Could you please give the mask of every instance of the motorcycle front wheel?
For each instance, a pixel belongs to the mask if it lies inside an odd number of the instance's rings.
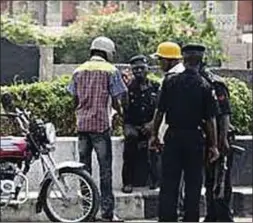
[[[67,199],[63,197],[56,183],[52,180],[47,181],[44,194],[43,201],[43,209],[50,221],[55,222],[85,222],[92,221],[96,215],[98,211],[99,205],[99,196],[98,189],[96,185],[91,177],[89,173],[81,169],[74,169],[68,168],[59,171],[59,181],[63,187],[66,195],[67,195]]]

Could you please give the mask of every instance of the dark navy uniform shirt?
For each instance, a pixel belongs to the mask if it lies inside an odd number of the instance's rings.
[[[221,115],[230,115],[231,113],[231,108],[229,98],[229,94],[228,89],[227,89],[225,84],[222,79],[222,78],[217,75],[213,74],[211,77],[213,83],[213,87],[215,91],[217,98],[219,106],[220,114]]]
[[[200,74],[186,69],[183,73],[170,75],[166,76],[163,83],[162,88],[161,95],[159,100],[158,107],[159,111],[166,113],[166,123],[172,128],[183,129],[188,130],[192,129],[197,129],[201,124],[203,119],[207,120],[214,117],[218,114],[218,109],[217,100],[215,94],[210,85]]]
[[[217,125],[218,135],[220,131],[220,123],[219,125],[222,116],[225,115],[231,115],[231,108],[229,98],[229,92],[225,83],[223,79],[219,76],[208,71],[209,70],[205,70],[201,72],[205,72],[203,76],[206,78],[211,85],[215,92],[217,98],[219,109],[219,113],[216,118],[217,122]]]
[[[127,109],[126,109],[124,113],[125,115],[124,120],[125,124],[130,124],[138,126],[142,125],[151,121],[152,121],[155,110],[156,109],[158,93],[160,84],[150,81],[149,79],[147,82],[147,87],[142,90],[141,90],[139,85],[137,84],[135,80],[132,80],[128,87],[129,100],[129,104]]]

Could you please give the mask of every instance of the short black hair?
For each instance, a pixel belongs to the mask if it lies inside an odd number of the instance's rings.
[[[94,56],[99,56],[105,59],[106,60],[108,60],[106,52],[99,50],[94,49],[93,51],[92,49],[90,53],[91,57]]]

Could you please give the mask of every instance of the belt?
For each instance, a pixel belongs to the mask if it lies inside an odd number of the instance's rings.
[[[171,126],[169,125],[167,130],[178,131],[191,131],[202,130],[201,126],[191,127],[179,127]]]

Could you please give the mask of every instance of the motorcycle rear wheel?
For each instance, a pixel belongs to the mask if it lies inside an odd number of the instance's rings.
[[[48,195],[50,191],[50,189],[54,183],[54,181],[50,180],[46,182],[45,192],[43,198],[42,202],[44,211],[51,222],[85,222],[92,221],[95,217],[98,211],[99,207],[99,201],[100,203],[98,189],[92,178],[89,173],[81,169],[74,169],[69,168],[61,170],[60,171],[59,173],[61,177],[65,174],[69,174],[76,175],[82,180],[83,180],[90,189],[91,193],[92,201],[91,207],[89,209],[88,213],[84,213],[83,217],[81,217],[75,220],[65,219],[63,218],[53,211],[51,206],[48,200]]]

